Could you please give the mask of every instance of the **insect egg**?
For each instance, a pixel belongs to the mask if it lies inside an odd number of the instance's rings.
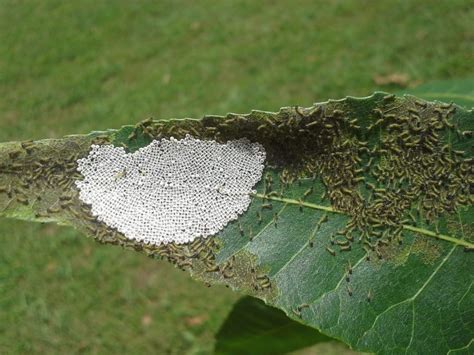
[[[89,156],[77,162],[84,179],[73,181],[80,190],[79,197],[81,201],[91,204],[91,213],[110,227],[116,228],[128,238],[157,245],[168,244],[172,242],[179,244],[192,241],[199,236],[207,237],[215,234],[233,220],[237,219],[250,205],[252,188],[261,179],[264,167],[265,153],[262,146],[244,139],[232,141],[222,144],[215,141],[205,141],[187,136],[180,140],[172,138],[155,141],[133,153],[126,153],[123,148],[110,145],[92,146]],[[239,234],[244,235],[244,230],[240,221],[238,225]],[[123,193],[113,195],[113,191],[123,191]],[[142,191],[137,198],[136,190]],[[64,184],[70,184],[71,180],[66,180]]]

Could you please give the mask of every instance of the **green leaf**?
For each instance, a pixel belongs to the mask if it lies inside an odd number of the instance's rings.
[[[216,336],[216,345],[215,350],[217,354],[283,354],[301,349],[318,343],[331,341],[332,339],[305,325],[290,319],[281,311],[275,308],[265,305],[264,302],[252,297],[244,297],[237,302]]]
[[[40,221],[53,221],[74,226],[102,243],[115,244],[142,252],[149,256],[165,258],[206,283],[222,283],[247,294],[255,296],[284,311],[287,315],[328,335],[342,340],[354,349],[380,353],[471,353],[474,346],[474,256],[473,207],[474,195],[473,146],[474,112],[456,105],[426,102],[411,96],[397,97],[381,92],[365,98],[348,98],[314,105],[310,108],[286,107],[276,113],[256,111],[246,115],[206,116],[200,120],[192,119],[145,122],[115,130],[55,140],[3,143],[0,148],[0,213],[5,216]],[[146,245],[130,239],[92,217],[90,207],[79,200],[73,181],[82,177],[76,170],[76,160],[88,154],[91,143],[123,145],[132,152],[157,138],[168,137],[183,138],[186,134],[222,142],[244,137],[262,144],[268,154],[264,177],[258,184],[249,209],[235,222],[229,224],[218,235],[198,239],[187,245]]]
[[[445,80],[435,81],[418,86],[415,88],[407,91],[411,94],[427,100],[437,100],[445,102],[454,102],[467,108],[471,108],[474,107],[474,79],[453,80]]]

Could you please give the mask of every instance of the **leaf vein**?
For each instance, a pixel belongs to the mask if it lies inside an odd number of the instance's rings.
[[[309,242],[309,240],[303,244],[303,245],[285,264],[273,274],[273,277],[275,277],[291,263],[301,252],[305,249]],[[318,225],[316,225],[313,229],[310,235],[310,236],[314,234],[318,227]]]
[[[367,329],[359,339],[358,342],[371,330],[372,330],[380,317],[392,309],[404,303],[409,302],[413,302],[418,296],[425,288],[433,278],[436,274],[449,258],[457,246],[453,246],[437,267],[431,274],[425,282],[415,294],[411,297],[402,301],[396,303],[392,305],[376,316],[373,322],[371,327]]]
[[[312,305],[316,303],[328,294],[335,291],[339,288],[341,284],[345,279],[345,275],[344,273],[342,277],[334,288],[324,293],[316,299],[312,301],[310,301],[310,305]],[[365,259],[365,255],[359,259],[354,265],[352,268],[354,271],[360,263]]]
[[[410,340],[408,345],[405,350],[405,354],[407,353],[412,343],[414,338],[415,326],[415,304],[416,303],[412,302],[412,323]]]
[[[273,220],[270,220],[253,238],[252,240],[254,240],[258,238],[269,226],[273,224]],[[247,247],[251,242],[249,239],[244,245],[235,251],[226,259],[223,261],[227,260],[233,256],[231,255],[234,255],[238,253]],[[277,214],[279,217],[284,210],[288,204],[286,202],[280,209]]]
[[[474,344],[474,338],[472,339],[471,340],[471,341],[464,346],[459,348],[453,349],[451,349],[448,351],[448,355],[449,354],[454,351],[458,351],[460,350],[467,349],[473,342]]]

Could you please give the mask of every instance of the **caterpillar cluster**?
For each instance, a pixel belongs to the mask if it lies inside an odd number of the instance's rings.
[[[155,246],[128,239],[123,234],[98,220],[92,213],[91,207],[80,200],[73,182],[83,177],[77,172],[77,160],[86,156],[91,144],[109,144],[122,145],[128,152],[153,141],[173,137],[179,140],[189,135],[202,140],[214,140],[219,143],[244,138],[262,145],[266,151],[267,165],[276,175],[266,174],[264,178],[264,199],[256,216],[257,223],[261,223],[263,215],[272,214],[275,227],[279,225],[278,214],[274,211],[272,198],[282,198],[288,190],[302,178],[309,179],[324,186],[325,192],[317,198],[332,208],[349,216],[346,226],[330,237],[327,249],[331,255],[352,250],[356,242],[367,251],[367,257],[383,258],[386,246],[404,242],[404,225],[433,224],[440,216],[453,214],[462,206],[471,206],[474,202],[474,161],[464,152],[453,148],[447,138],[450,134],[458,142],[464,142],[473,136],[472,131],[462,130],[453,118],[456,112],[455,105],[433,104],[418,100],[388,96],[376,98],[371,111],[365,111],[364,116],[353,116],[350,105],[344,100],[315,105],[311,108],[287,107],[276,113],[254,111],[247,115],[229,114],[225,117],[207,116],[200,120],[155,121],[150,118],[124,130],[127,136],[120,138],[115,133],[84,139],[69,146],[50,150],[36,142],[24,142],[12,148],[7,157],[0,162],[0,201],[13,201],[19,204],[32,206],[38,218],[63,215],[93,235],[99,242],[115,244],[141,251],[153,257],[165,258],[181,268],[189,268],[231,283],[239,274],[232,259],[220,264],[216,263],[217,243],[213,238],[198,237],[190,243]],[[260,271],[248,269],[253,287],[258,292],[271,291],[271,279]],[[304,210],[304,202],[313,199],[315,188],[309,188],[301,195],[299,209]],[[253,241],[253,230],[240,226],[239,235]],[[45,198],[44,192],[56,190],[55,198]],[[332,218],[330,213],[321,217],[320,226]],[[307,244],[313,248],[316,237],[312,236]]]

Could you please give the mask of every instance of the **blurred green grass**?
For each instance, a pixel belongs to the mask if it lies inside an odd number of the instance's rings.
[[[314,102],[351,95],[367,95],[376,90],[399,90],[398,86],[377,86],[372,78],[396,73],[408,75],[408,85],[443,79],[471,76],[474,49],[473,8],[471,1],[277,1],[96,1],[4,1],[0,2],[0,141],[46,138],[117,127],[146,118],[197,117],[210,113],[247,112],[253,108],[273,111],[285,105],[309,105]],[[122,249],[99,245],[70,229],[1,219],[0,227],[0,353],[209,353],[213,347],[213,337],[238,295],[223,287],[206,288],[171,266]]]

